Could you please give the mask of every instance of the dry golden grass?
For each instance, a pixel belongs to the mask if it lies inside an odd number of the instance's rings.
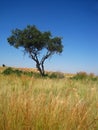
[[[98,130],[98,81],[86,80],[80,80],[76,81],[71,79],[66,78],[62,79],[53,79],[45,78],[47,79],[30,77],[23,75],[19,77],[15,75],[3,76],[5,75],[0,74],[0,130]]]

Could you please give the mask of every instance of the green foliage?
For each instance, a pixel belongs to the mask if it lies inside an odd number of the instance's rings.
[[[89,74],[89,80],[90,78],[93,82],[94,81],[98,80],[98,77],[96,76],[92,73]]]
[[[2,72],[4,75],[9,75],[13,73],[13,69],[10,67],[6,69]]]
[[[85,72],[79,72],[71,79],[77,79],[75,80],[83,79],[87,78],[87,73]]]
[[[86,79],[94,81],[98,80],[98,78],[92,73],[88,74],[85,72],[78,72],[75,76],[70,79],[81,80],[85,80]]]
[[[10,45],[15,47],[16,48],[22,47],[24,48],[24,52],[29,54],[30,57],[36,62],[36,66],[41,75],[43,76],[45,75],[44,70],[44,64],[45,60],[49,58],[51,56],[56,53],[57,54],[58,52],[58,54],[62,53],[63,49],[62,41],[60,40],[63,38],[59,37],[52,37],[51,33],[49,31],[47,32],[42,32],[35,27],[37,26],[32,26],[28,25],[25,29],[21,30],[20,29],[16,29],[12,31],[12,35],[7,39]],[[42,50],[45,54],[42,57],[42,59],[40,54],[41,54]],[[39,57],[40,56],[40,59]]]
[[[10,67],[6,69],[2,72],[5,76],[6,75],[15,74],[19,76],[21,76],[22,73],[23,75],[23,72],[19,70],[14,70]]]
[[[93,81],[97,81],[98,79],[98,77],[95,77],[90,79]]]
[[[42,77],[38,74],[40,73],[34,72],[22,71],[18,69],[14,69],[10,67],[6,68],[2,73],[2,74],[7,75],[12,75],[13,74],[18,76],[25,75],[30,77],[34,76],[36,78],[40,78]]]
[[[45,48],[46,49],[51,52],[61,53],[63,48],[63,45],[61,43],[61,38],[59,37],[54,37],[53,39],[50,32],[42,32],[35,27],[37,26],[32,26],[28,25],[25,29],[21,30],[20,29],[16,29],[12,31],[12,34],[8,39],[9,44],[17,48],[20,47],[22,47],[26,50],[24,51],[31,53],[29,52],[36,53],[37,55],[38,51],[39,51]]]
[[[23,72],[23,74],[28,76],[31,77],[35,74],[32,72]]]
[[[49,77],[49,78],[53,79],[56,78],[60,79],[64,78],[64,74],[60,72],[54,72],[50,74]]]

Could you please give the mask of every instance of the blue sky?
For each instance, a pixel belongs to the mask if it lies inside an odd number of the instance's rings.
[[[0,3],[0,65],[1,67],[3,63],[4,64],[8,66],[25,67],[35,68],[35,64],[28,56],[23,54],[22,50],[16,49],[8,44],[7,39],[11,34],[11,30],[17,28],[21,29],[25,28],[28,24],[32,25],[36,25],[41,31],[51,31],[53,36],[59,36],[63,37],[62,42],[64,46],[64,50],[62,54],[59,56],[60,55],[55,55],[47,60],[45,63],[45,67],[47,70],[58,71],[73,73],[75,73],[81,71],[85,71],[89,73],[92,72],[98,75],[98,58],[97,60],[98,54],[98,0],[6,0],[1,0]]]

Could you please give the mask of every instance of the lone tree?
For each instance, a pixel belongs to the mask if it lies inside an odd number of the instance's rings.
[[[7,39],[10,45],[14,46],[16,48],[22,47],[24,48],[24,52],[29,54],[30,57],[36,62],[36,66],[41,75],[43,76],[45,75],[44,64],[45,60],[49,58],[51,56],[56,53],[56,54],[58,53],[59,54],[63,51],[63,47],[61,39],[63,38],[59,37],[52,37],[51,32],[47,31],[49,32],[42,32],[35,27],[37,26],[33,26],[29,25],[24,29],[22,30],[15,28],[17,29],[13,30],[11,36]]]
[[[2,64],[2,67],[6,67],[5,64]]]

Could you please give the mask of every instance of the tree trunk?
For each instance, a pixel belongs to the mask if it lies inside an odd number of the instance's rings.
[[[45,76],[44,64],[45,60],[53,53],[46,52],[48,53],[44,56],[43,57],[40,62],[39,60],[36,53],[32,54],[31,52],[30,54],[31,58],[36,62],[36,67],[40,73],[42,75],[40,76]]]
[[[45,75],[44,64],[44,62],[42,62],[41,65],[42,70],[44,77]]]
[[[38,61],[36,64],[36,66],[42,77],[45,76],[44,65],[39,63]]]

